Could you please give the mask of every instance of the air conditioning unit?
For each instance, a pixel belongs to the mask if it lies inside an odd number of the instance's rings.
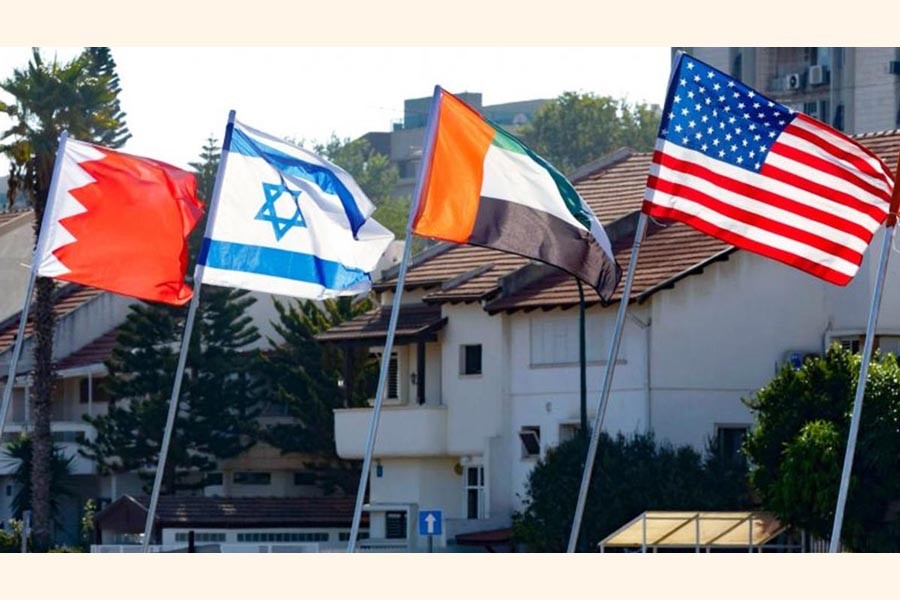
[[[822,65],[814,65],[809,67],[808,72],[808,81],[810,86],[822,85],[828,83],[829,75],[828,69]]]
[[[785,88],[789,90],[799,90],[802,86],[802,78],[800,73],[790,73],[785,78]]]

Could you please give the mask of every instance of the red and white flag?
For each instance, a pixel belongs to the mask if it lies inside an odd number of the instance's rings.
[[[788,264],[839,285],[846,285],[856,273],[873,235],[889,213],[895,177],[875,154],[829,126],[778,103],[695,58],[682,54],[675,65],[649,175],[643,210],[654,217],[680,221],[731,244]]]
[[[141,299],[179,305],[186,303],[192,297],[192,290],[184,281],[187,262],[187,238],[202,215],[203,206],[196,196],[196,180],[193,174],[156,160],[130,155],[68,138],[60,155],[55,192],[48,200],[37,257],[38,275],[74,282]]]

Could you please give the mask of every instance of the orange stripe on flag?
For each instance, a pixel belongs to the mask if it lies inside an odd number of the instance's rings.
[[[495,133],[494,129],[477,113],[450,93],[441,90],[431,163],[427,171],[417,214],[413,224],[413,231],[418,235],[456,243],[466,243],[471,235],[478,209],[484,168],[484,159]]]

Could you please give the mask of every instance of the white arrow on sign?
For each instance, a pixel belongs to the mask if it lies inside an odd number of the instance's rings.
[[[426,523],[426,530],[428,534],[434,534],[434,525],[436,520],[437,520],[433,514],[429,513],[424,519]]]

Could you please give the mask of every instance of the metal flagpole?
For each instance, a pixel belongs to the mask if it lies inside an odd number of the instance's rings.
[[[585,299],[583,285],[580,279],[576,278],[579,296],[579,345],[580,379],[580,435],[585,436],[587,433],[587,402],[586,379],[586,328]]]
[[[592,432],[579,492],[573,524],[568,545],[567,552],[572,553],[576,551],[586,500],[600,435],[603,424],[609,396],[625,318],[627,312],[636,266],[641,244],[647,228],[647,216],[642,211],[638,221],[622,296],[617,314],[613,337],[610,346],[607,364],[601,389],[599,406],[594,420]]]
[[[169,408],[149,505],[142,543],[142,552],[148,552],[152,535],[158,501],[178,408],[178,403],[184,371],[202,286],[202,269],[198,264],[195,268],[193,294],[188,310],[173,387],[169,402]],[[227,162],[229,143],[236,111],[231,110],[229,115],[223,147],[207,217],[206,232],[208,233],[214,218],[220,194],[222,178]]]
[[[33,254],[32,261],[23,308],[20,317],[16,339],[9,365],[8,375],[0,407],[0,440],[2,438],[16,377],[16,371],[24,342],[24,332],[32,299],[34,286],[39,266],[38,262],[43,254],[43,250],[48,222],[52,211],[52,206],[58,187],[58,181],[69,132],[63,131],[60,136],[55,163],[38,239]]]
[[[864,393],[866,388],[868,367],[871,359],[878,316],[895,227],[895,216],[891,214],[885,231],[868,320],[860,370],[854,402],[847,446],[844,459],[837,503],[829,549],[832,554],[838,552],[844,514],[861,415]],[[895,196],[900,195],[895,186]]]
[[[437,121],[436,115],[438,102],[440,97],[440,87],[435,85],[423,147],[423,155],[418,170],[418,175],[406,229],[406,240],[393,299],[389,325],[382,356],[375,400],[368,434],[347,550],[348,554],[355,552],[360,526],[362,510],[371,464],[390,360],[407,269],[412,247],[412,223],[418,207],[418,202],[422,187],[423,179],[429,163],[433,146],[433,139]]]

